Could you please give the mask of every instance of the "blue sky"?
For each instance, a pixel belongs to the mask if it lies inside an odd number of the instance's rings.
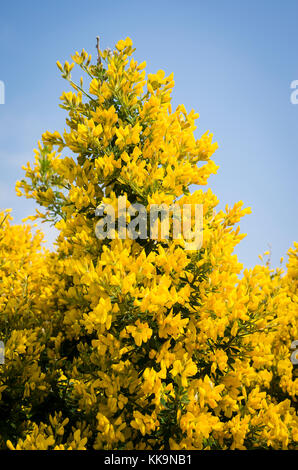
[[[235,0],[198,1],[154,0],[147,2],[133,1],[53,0],[45,2],[17,0],[0,4],[0,79],[5,83],[6,103],[0,106],[0,208],[12,208],[16,223],[34,212],[33,202],[15,196],[14,183],[23,176],[21,166],[34,157],[32,151],[44,130],[64,130],[65,113],[58,105],[60,96],[66,85],[54,63],[70,60],[70,55],[83,48],[94,55],[96,36],[100,34],[102,46],[112,48],[118,40],[130,36],[135,44],[137,60],[146,60],[148,74],[163,68],[167,74],[174,72],[175,86],[173,105],[184,104],[188,110],[194,109],[200,114],[196,136],[211,130],[219,146],[213,160],[220,166],[218,174],[210,178],[209,185],[220,200],[220,208],[243,199],[245,206],[251,206],[253,212],[242,220],[240,230],[248,234],[235,251],[246,268],[259,263],[258,254],[267,250],[270,243],[272,251],[272,266],[279,266],[279,260],[298,237],[297,197],[298,105],[290,104],[291,82],[298,79],[298,0],[252,0],[239,2]],[[54,240],[54,231],[43,225],[48,240]]]

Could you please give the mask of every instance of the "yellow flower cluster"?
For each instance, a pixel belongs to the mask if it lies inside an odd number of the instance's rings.
[[[217,211],[218,200],[210,189],[190,191],[191,185],[204,185],[217,168],[211,157],[217,147],[208,132],[195,139],[197,114],[181,105],[172,111],[171,97],[174,81],[162,71],[146,76],[145,63],[138,64],[132,56],[134,51],[131,39],[118,41],[114,51],[100,51],[95,66],[86,51],[73,55],[73,63],[57,64],[74,91],[62,94],[62,108],[68,112],[67,127],[62,136],[58,131],[45,133],[35,153],[35,165],[25,167],[26,178],[17,184],[17,193],[36,200],[42,209],[34,216],[54,222],[59,231],[55,251],[51,253],[41,248],[42,236],[38,230],[33,236],[28,226],[10,225],[8,212],[0,213],[0,338],[5,344],[5,364],[0,366],[0,447],[12,449],[261,449],[294,449],[298,442],[297,399],[297,380],[291,359],[291,343],[297,339],[298,245],[290,249],[287,271],[271,269],[268,263],[245,271],[232,251],[244,236],[236,225],[249,210],[241,202]],[[198,251],[186,251],[183,239],[98,239],[95,233],[97,218],[95,209],[103,202],[116,207],[119,196],[126,196],[128,204],[140,203],[149,210],[150,204],[203,204],[203,246]],[[70,75],[75,62],[87,77],[88,87],[74,83]]]

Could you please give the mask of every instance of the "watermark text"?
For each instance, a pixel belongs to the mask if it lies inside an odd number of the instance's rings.
[[[293,90],[291,94],[290,100],[292,104],[298,104],[298,80],[293,80],[290,86]]]
[[[0,105],[3,104],[5,104],[5,86],[4,82],[0,80]]]
[[[110,204],[100,204],[95,211],[95,215],[100,218],[95,227],[95,233],[98,239],[139,239],[143,240],[147,239],[163,241],[171,239],[176,240],[184,240],[184,246],[186,250],[198,250],[202,247],[203,239],[203,204],[186,204],[180,205],[176,203],[171,205],[163,204],[151,204],[148,208],[138,203],[128,205],[127,200],[125,196],[120,196],[117,201],[117,208]],[[116,229],[116,212],[117,214],[117,232]]]

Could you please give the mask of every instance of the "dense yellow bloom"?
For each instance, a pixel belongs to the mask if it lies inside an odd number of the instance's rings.
[[[241,201],[217,211],[218,199],[210,189],[190,191],[191,185],[207,185],[208,177],[219,169],[211,158],[217,147],[209,131],[195,138],[197,114],[181,105],[172,111],[171,95],[174,85],[173,75],[168,76],[161,70],[146,77],[146,63],[138,63],[133,57],[132,41],[127,38],[118,42],[114,51],[100,51],[96,66],[86,51],[76,52],[72,63],[56,64],[73,88],[61,96],[61,107],[68,112],[67,126],[62,136],[58,131],[44,133],[35,152],[35,162],[24,167],[26,178],[17,184],[17,194],[35,199],[42,209],[33,216],[54,222],[59,233],[53,254],[43,249],[41,232],[31,235],[30,226],[11,226],[9,213],[0,212],[0,340],[5,343],[5,364],[0,366],[0,447],[12,449],[237,449],[293,449],[298,441],[296,406],[298,384],[291,358],[291,343],[298,338],[298,243],[291,248],[286,272],[271,269],[267,264],[245,271],[232,251],[244,236],[236,225],[250,210]],[[95,230],[98,219],[95,210],[102,203],[113,205],[118,222],[118,196],[126,197],[128,207],[137,202],[148,210],[151,204],[201,204],[203,208],[203,245],[199,250],[186,251],[184,239],[123,239],[119,235],[112,239],[97,239]],[[75,62],[88,77],[89,86],[76,85],[70,77]]]

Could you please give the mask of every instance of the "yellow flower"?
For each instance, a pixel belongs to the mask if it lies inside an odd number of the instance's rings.
[[[130,37],[118,42],[114,51],[99,51],[98,60],[91,64],[91,56],[84,50],[72,57],[74,63],[56,64],[73,89],[61,95],[61,107],[67,115],[65,132],[45,132],[34,153],[33,163],[24,166],[25,177],[16,185],[17,194],[36,200],[40,208],[32,218],[53,222],[59,233],[52,252],[43,249],[42,232],[27,225],[13,225],[8,211],[0,212],[0,338],[5,347],[4,364],[0,364],[1,406],[8,410],[5,442],[0,430],[0,448],[35,450],[119,449],[128,450],[237,449],[254,448],[293,449],[297,440],[297,418],[294,407],[298,386],[291,358],[291,344],[297,339],[298,243],[289,249],[286,270],[273,269],[267,264],[244,270],[233,250],[245,236],[236,225],[251,210],[240,201],[224,210],[218,209],[219,200],[210,189],[204,189],[210,175],[219,169],[211,158],[217,148],[212,133],[206,132],[199,138],[195,137],[197,113],[182,106],[172,107],[171,96],[174,86],[173,74],[168,76],[161,70],[146,77],[146,62],[136,63]],[[163,222],[158,221],[156,235],[145,239],[124,238],[118,227],[121,210],[118,206],[120,197],[126,199],[126,208],[142,203],[149,215],[150,204],[177,205],[183,215],[184,205],[201,204],[203,209],[203,246],[198,250],[187,251],[185,233],[177,240],[173,235],[175,218],[169,219],[169,238],[162,237]],[[105,239],[97,239],[96,232],[98,217],[95,211],[102,204],[111,204],[115,213],[115,225]],[[75,63],[86,77],[74,84],[70,75]],[[203,186],[193,192],[194,184]]]

